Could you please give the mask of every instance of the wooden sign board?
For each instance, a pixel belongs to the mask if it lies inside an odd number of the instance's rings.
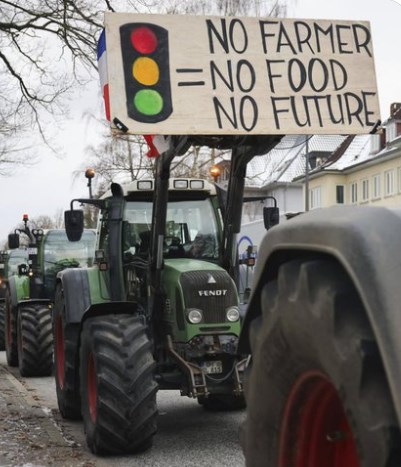
[[[203,134],[351,134],[368,133],[380,117],[370,25],[366,22],[265,18],[213,17],[173,15],[146,15],[106,13],[105,22],[107,61],[111,122],[116,118],[133,134]]]

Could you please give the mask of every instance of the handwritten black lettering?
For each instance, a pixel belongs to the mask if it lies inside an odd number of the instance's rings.
[[[240,19],[230,19],[228,30],[227,32],[227,22],[225,18],[220,18],[220,30],[214,25],[212,20],[208,19],[206,21],[209,45],[209,50],[212,54],[217,53],[215,50],[215,43],[214,38],[216,39],[225,53],[229,53],[231,47],[236,53],[241,54],[247,50],[248,44],[248,38],[246,28]]]
[[[270,91],[275,94],[275,91],[273,79],[276,78],[280,78],[283,76],[280,74],[273,74],[272,68],[271,66],[272,64],[285,63],[285,60],[266,60],[267,72],[269,81]]]
[[[371,35],[369,29],[363,25],[359,24],[353,24],[352,27],[355,42],[357,53],[361,53],[361,49],[365,50],[369,57],[372,57],[372,53],[369,48],[371,41]]]
[[[213,97],[213,102],[218,125],[219,129],[223,129],[223,125],[221,116],[221,112],[223,113],[230,124],[232,128],[236,129],[238,128],[237,115],[236,117],[235,104],[234,97],[230,97],[231,113],[230,115],[226,109],[217,97]]]
[[[310,60],[308,67],[308,73],[310,85],[312,89],[316,92],[321,92],[326,89],[329,80],[327,67],[323,60],[316,58]],[[315,77],[323,77],[322,82],[320,86],[315,82],[317,78]],[[316,64],[320,65],[320,73],[319,70],[316,73]]]
[[[302,21],[295,21],[294,24],[295,33],[297,41],[297,46],[298,50],[302,53],[304,52],[303,48],[303,44],[306,44],[310,52],[315,53],[315,52],[310,43],[311,35],[312,37],[312,32],[309,24]]]
[[[353,53],[352,49],[345,49],[345,47],[351,45],[344,39],[344,35],[342,31],[350,31],[352,27],[345,25],[336,25],[337,41],[338,46],[338,50],[340,54],[351,54]]]
[[[294,92],[299,92],[305,85],[307,78],[306,69],[303,63],[298,59],[294,58],[289,61],[288,66],[288,81],[291,88]],[[298,79],[299,83],[295,84],[294,78],[296,74],[295,65],[297,68]]]
[[[255,87],[256,77],[254,69],[250,62],[246,60],[240,60],[237,65],[237,72],[236,76],[237,82],[239,89],[243,92],[249,92]],[[248,74],[248,84],[246,81],[246,74]],[[248,73],[245,73],[247,69]]]
[[[256,102],[252,97],[248,96],[244,96],[241,100],[240,105],[240,121],[243,129],[247,131],[251,131],[255,126],[257,122],[258,118],[258,108]],[[246,114],[251,116],[250,123],[248,124],[245,119]],[[251,105],[245,105],[249,103]],[[248,112],[247,110],[248,107]]]
[[[231,60],[226,61],[227,69],[226,78],[221,71],[213,61],[210,62],[210,70],[212,82],[212,89],[215,90],[217,89],[216,76],[217,75],[228,89],[232,92],[234,91],[234,86],[232,68],[232,64]]]

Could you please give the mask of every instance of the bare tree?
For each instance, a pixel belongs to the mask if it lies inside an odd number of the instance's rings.
[[[13,165],[26,160],[28,155],[35,154],[36,145],[32,143],[36,134],[40,136],[37,145],[45,143],[55,148],[54,123],[61,119],[65,119],[68,105],[65,99],[73,88],[94,79],[97,65],[96,49],[98,37],[103,26],[104,11],[111,8],[111,0],[26,0],[20,1],[0,0],[0,175],[8,174]],[[125,1],[117,0],[112,3],[119,6],[122,11],[148,11],[154,5],[152,1],[140,0]]]

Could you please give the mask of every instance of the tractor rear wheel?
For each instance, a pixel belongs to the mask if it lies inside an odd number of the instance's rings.
[[[7,289],[5,300],[5,330],[4,335],[7,364],[12,367],[18,366],[18,356],[17,333],[17,329],[16,314],[12,307],[10,294]]]
[[[18,363],[21,376],[27,377],[32,376],[49,376],[52,374],[53,360],[53,346],[52,325],[51,308],[45,304],[28,304],[24,305],[20,305],[18,311],[17,333],[18,351]]]
[[[56,286],[55,301],[53,311],[54,360],[54,369],[57,398],[59,410],[63,418],[72,420],[81,418],[81,406],[79,389],[78,356],[79,328],[79,324],[66,324],[64,294],[61,283]]]
[[[154,377],[155,363],[153,358],[151,344],[147,335],[146,328],[141,317],[129,315],[114,315],[90,318],[84,322],[81,338],[80,361],[80,374],[82,409],[87,444],[93,453],[103,455],[139,452],[149,448],[156,430],[156,420],[157,414],[156,399],[157,385]]]
[[[0,306],[0,351],[4,351],[5,349],[5,303],[1,301]]]
[[[265,466],[268,458],[270,465],[281,467],[395,467],[401,465],[401,437],[381,356],[362,303],[355,288],[342,267],[329,259],[293,260],[280,266],[277,279],[268,282],[262,287],[261,304],[262,316],[253,321],[250,332],[253,360],[251,371],[246,377],[245,391],[248,410],[242,439],[247,465],[254,467]]]

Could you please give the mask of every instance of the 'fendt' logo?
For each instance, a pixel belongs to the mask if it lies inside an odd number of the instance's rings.
[[[198,292],[199,296],[225,296],[227,292],[227,289],[222,289],[220,290],[199,290]]]

